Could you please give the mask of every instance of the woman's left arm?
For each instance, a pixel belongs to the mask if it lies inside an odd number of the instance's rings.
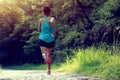
[[[41,18],[38,22],[38,32],[40,32],[41,24]]]

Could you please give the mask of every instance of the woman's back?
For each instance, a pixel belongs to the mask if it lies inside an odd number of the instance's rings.
[[[53,35],[51,26],[49,22],[49,18],[48,17],[44,17],[42,21],[43,21],[41,25],[41,30],[39,38],[40,39],[46,42],[50,42],[54,40],[54,35]]]

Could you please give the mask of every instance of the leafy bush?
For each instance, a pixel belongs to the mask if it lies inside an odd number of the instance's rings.
[[[119,49],[115,49],[108,47],[110,48],[103,46],[102,48],[102,46],[97,48],[93,47],[90,47],[86,49],[80,49],[74,52],[74,56],[71,58],[67,57],[67,58],[66,62],[62,64],[60,69],[58,70],[61,70],[69,72],[75,72],[80,73],[91,76],[102,78],[106,80],[118,80],[120,77],[119,78],[120,74],[120,67],[119,69],[120,65],[120,52],[118,51]],[[117,50],[117,52],[115,51]]]

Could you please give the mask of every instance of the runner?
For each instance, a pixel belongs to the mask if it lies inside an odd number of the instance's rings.
[[[54,47],[55,43],[55,37],[56,31],[54,25],[55,19],[52,17],[50,15],[51,10],[49,6],[47,5],[45,5],[43,9],[44,17],[39,20],[38,25],[38,31],[40,32],[39,39],[39,44],[42,54],[43,57],[45,61],[48,66],[48,72],[47,72],[49,76],[51,73],[51,56],[52,48]]]

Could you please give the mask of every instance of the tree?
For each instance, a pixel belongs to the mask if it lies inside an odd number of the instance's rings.
[[[1,11],[0,9],[0,18],[1,16],[0,21],[0,25],[1,23],[0,29],[0,33],[1,31],[0,36],[1,36],[0,39],[0,52],[4,53],[6,56],[2,56],[5,57],[9,56],[11,53],[15,53],[15,54],[17,53],[13,51],[17,51],[13,49],[16,49],[16,44],[17,46],[16,42],[18,42],[14,40],[16,39],[15,36],[16,36],[14,32],[14,28],[16,27],[16,24],[20,24],[23,23],[24,19],[23,21],[24,17],[24,11],[13,3],[9,3],[6,1],[7,2],[0,3],[1,6],[0,7]]]

